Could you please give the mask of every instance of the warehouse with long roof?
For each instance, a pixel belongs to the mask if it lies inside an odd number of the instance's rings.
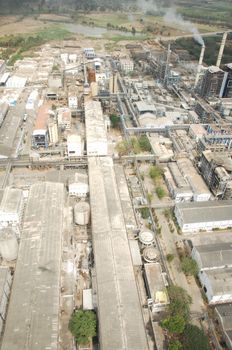
[[[25,215],[18,256],[6,322],[2,343],[1,350],[40,350],[44,349],[54,350],[58,350],[59,320],[60,270],[61,260],[61,246],[63,215],[64,189],[63,184],[57,183],[41,182],[31,186]]]
[[[114,171],[112,158],[107,157],[102,158],[89,158],[89,176],[93,241],[95,268],[96,274],[96,290],[99,325],[99,332],[100,346],[101,350],[144,350],[148,349],[145,327],[137,289],[128,240]]]

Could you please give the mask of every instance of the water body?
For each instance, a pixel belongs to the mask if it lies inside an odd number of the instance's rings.
[[[81,34],[85,36],[100,38],[103,38],[107,33],[111,35],[118,35],[130,37],[134,35],[130,32],[125,32],[117,30],[106,30],[108,29],[102,27],[90,26],[79,24],[69,23],[65,23],[63,27],[72,33],[79,34]]]

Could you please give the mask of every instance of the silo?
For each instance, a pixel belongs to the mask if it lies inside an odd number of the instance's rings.
[[[17,259],[18,251],[18,242],[15,233],[10,229],[7,228],[0,231],[0,254],[4,260],[11,261]]]
[[[82,225],[87,225],[89,221],[90,215],[90,207],[89,203],[85,202],[78,202],[74,207],[74,220],[75,224]]]
[[[139,240],[143,245],[148,246],[153,244],[155,239],[155,235],[153,231],[149,230],[144,230],[139,233]]]

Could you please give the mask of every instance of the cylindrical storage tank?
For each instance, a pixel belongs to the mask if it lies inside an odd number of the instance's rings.
[[[139,233],[139,241],[144,245],[151,245],[153,244],[155,239],[155,235],[153,231],[149,230],[144,230]]]
[[[75,224],[82,225],[87,225],[89,221],[90,215],[90,207],[89,203],[85,202],[78,202],[74,207],[74,220]]]
[[[11,261],[17,259],[18,251],[18,242],[14,232],[12,230],[8,229],[3,229],[5,230],[0,231],[0,254],[4,260]]]
[[[148,246],[150,247],[146,247],[143,251],[143,257],[146,262],[153,263],[159,260],[159,251],[153,246]]]

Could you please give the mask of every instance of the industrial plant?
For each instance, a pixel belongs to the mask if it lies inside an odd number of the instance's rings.
[[[208,66],[204,61],[208,45],[202,42],[198,61],[183,58],[181,52],[176,49],[172,38],[163,40],[138,40],[110,49],[110,53],[96,40],[77,41],[74,36],[62,41],[52,41],[35,48],[33,55],[22,55],[10,69],[7,60],[0,60],[0,317],[0,349],[5,350],[110,350],[137,350],[170,349],[170,340],[176,340],[165,325],[170,318],[173,302],[172,288],[180,286],[191,297],[188,322],[200,327],[214,350],[222,343],[232,350],[232,262],[231,257],[232,233],[232,62],[223,62],[224,50],[231,32],[224,31],[215,65]],[[97,321],[95,335],[89,336],[86,344],[81,344],[70,330],[70,318],[81,310],[95,316]],[[195,266],[194,272],[185,271],[185,259]]]

